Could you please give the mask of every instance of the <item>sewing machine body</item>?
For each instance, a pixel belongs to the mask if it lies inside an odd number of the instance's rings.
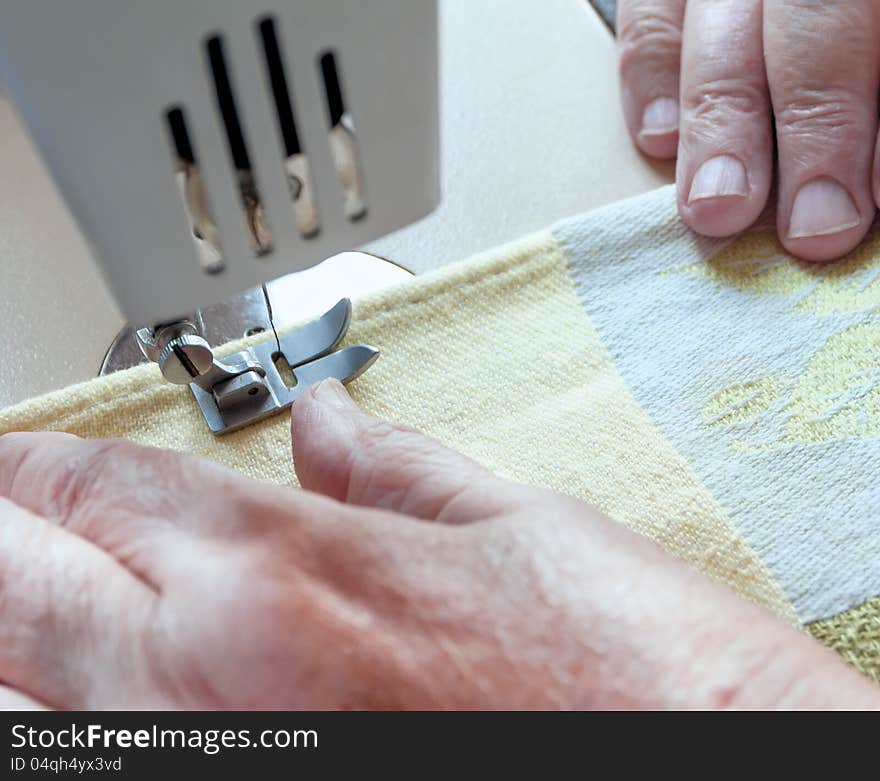
[[[268,4],[254,0],[154,0],[148,3],[110,0],[5,0],[0,35],[0,66],[8,88],[71,209],[85,233],[123,314],[134,324],[165,322],[281,275],[308,267],[341,250],[359,246],[428,214],[439,201],[437,25],[435,0],[289,0]],[[179,195],[167,116],[182,110],[223,248],[223,273],[206,273],[197,258],[191,227]],[[303,238],[294,219],[279,116],[261,24],[272,22],[301,144],[310,164],[320,224],[318,232]],[[331,151],[329,109],[321,84],[325,56],[334,55],[348,110],[357,127],[358,166],[368,206],[356,219],[348,216]],[[271,247],[255,252],[243,219],[241,163],[219,93],[216,59],[223,59],[252,176],[271,231]]]

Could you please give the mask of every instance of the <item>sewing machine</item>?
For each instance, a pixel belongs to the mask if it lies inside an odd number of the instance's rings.
[[[5,16],[0,37],[0,68],[38,147],[95,251],[95,257],[125,318],[142,326],[116,340],[118,344],[134,339],[145,357],[157,363],[168,382],[190,386],[212,432],[230,432],[288,408],[303,388],[324,378],[352,381],[378,357],[375,349],[361,344],[336,351],[349,325],[351,306],[346,298],[296,333],[277,333],[267,282],[285,273],[307,269],[347,246],[360,246],[427,215],[439,201],[437,35],[437,0],[328,0],[277,4],[271,9],[256,0],[165,0],[124,4],[103,0],[58,4],[49,0],[26,0]],[[275,344],[255,345],[219,359],[205,335],[212,321],[240,319],[254,285],[261,289]],[[104,367],[121,365],[112,351]],[[244,335],[258,328],[242,322]]]
[[[347,323],[346,307],[333,307],[279,369],[274,359],[293,349],[269,338],[265,353],[215,362],[214,348],[225,341],[313,315],[309,305],[375,286],[405,278],[404,265],[418,272],[545,225],[561,216],[652,187],[668,179],[668,170],[655,171],[630,148],[616,109],[612,39],[585,2],[553,0],[535,25],[533,3],[441,1],[445,202],[429,218],[395,231],[431,211],[438,202],[436,9],[434,2],[284,2],[275,11],[249,2],[174,3],[174,24],[163,23],[160,4],[124,4],[87,0],[61,8],[47,0],[8,2],[0,42],[0,70],[33,138],[89,241],[77,237],[47,185],[33,186],[32,206],[39,199],[42,219],[30,219],[31,232],[4,246],[12,283],[0,291],[9,326],[0,346],[8,370],[0,382],[0,404],[89,375],[89,367],[67,357],[88,349],[118,316],[87,267],[90,253],[102,264],[118,307],[135,327],[123,328],[104,357],[103,372],[152,357],[171,380],[191,384],[213,429],[228,430],[283,406],[290,397],[290,374],[314,363],[329,376],[354,377],[373,357],[369,351],[327,362]],[[61,301],[45,293],[67,275],[88,294]],[[301,158],[284,128],[283,83],[291,97]],[[35,351],[23,357],[16,322],[27,323]],[[348,178],[338,162],[354,139],[357,162]],[[62,247],[55,231],[40,235],[46,214],[70,242]],[[365,245],[371,254],[344,254],[313,266],[342,249]],[[335,78],[344,103],[341,113],[327,89]],[[28,185],[44,176],[29,156]],[[3,134],[22,132],[10,116]],[[245,140],[245,157],[229,131]],[[230,92],[239,124],[229,117]],[[228,416],[249,406],[254,414]]]

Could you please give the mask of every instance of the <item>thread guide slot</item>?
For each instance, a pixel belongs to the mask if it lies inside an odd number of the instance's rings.
[[[286,182],[298,235],[307,240],[319,235],[321,227],[316,197],[316,184],[298,128],[296,102],[292,93],[278,21],[273,15],[257,18],[254,24],[265,74],[265,87],[273,105],[281,155],[280,171]],[[234,89],[234,81],[222,34],[215,33],[203,40],[209,82],[205,87],[213,92],[216,115],[222,130],[234,175],[249,243],[256,257],[266,256],[273,251],[272,235],[251,160]],[[328,127],[327,136],[330,155],[342,195],[342,211],[351,222],[363,219],[367,211],[354,118],[347,107],[337,52],[328,48],[317,56],[317,69]],[[184,107],[176,104],[167,109],[165,115],[174,155],[175,172],[202,269],[208,273],[219,273],[226,267],[219,231],[211,209],[210,196],[197,159]]]

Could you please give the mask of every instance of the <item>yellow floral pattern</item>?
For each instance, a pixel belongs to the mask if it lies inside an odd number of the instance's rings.
[[[791,301],[790,313],[824,317],[844,314],[854,321],[827,339],[798,375],[768,375],[724,388],[707,399],[703,412],[704,425],[723,429],[731,439],[731,448],[744,453],[798,444],[830,442],[851,437],[867,438],[880,436],[880,314],[880,232],[876,228],[860,248],[838,263],[814,264],[797,261],[786,254],[772,230],[759,230],[729,244],[710,259],[675,269],[672,273],[700,276],[722,285],[751,294],[785,297]]]

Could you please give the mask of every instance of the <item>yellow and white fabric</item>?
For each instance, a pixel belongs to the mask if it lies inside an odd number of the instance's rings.
[[[880,490],[874,480],[880,469],[880,243],[875,239],[842,263],[816,267],[787,258],[774,238],[770,219],[736,241],[694,237],[676,218],[673,191],[668,188],[584,216],[356,303],[349,341],[377,345],[383,356],[349,389],[366,410],[421,429],[508,477],[558,490],[585,500],[787,620],[802,625],[880,683]],[[280,416],[219,439],[209,433],[188,390],[166,384],[151,364],[40,397],[0,412],[0,430],[64,430],[88,437],[118,437],[207,456],[258,479],[294,485],[287,416]]]

